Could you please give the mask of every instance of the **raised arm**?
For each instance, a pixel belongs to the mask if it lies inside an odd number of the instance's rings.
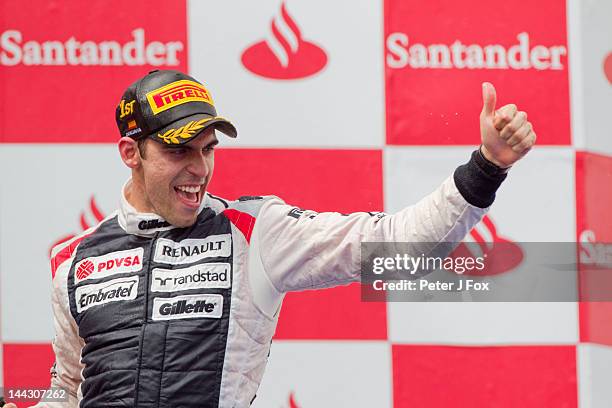
[[[395,241],[408,243],[413,256],[428,253],[438,242],[460,242],[486,212],[495,199],[495,194],[507,174],[509,167],[526,154],[535,143],[535,136],[524,112],[518,111],[515,105],[507,105],[495,111],[495,88],[486,82],[483,86],[483,108],[480,120],[482,146],[472,154],[469,161],[461,166],[434,191],[417,203],[391,215],[367,213],[340,214],[306,211],[288,205],[276,198],[269,199],[261,208],[253,232],[251,258],[249,262],[252,271],[251,282],[256,301],[262,310],[269,314],[274,314],[285,292],[336,286],[359,280],[361,242]]]

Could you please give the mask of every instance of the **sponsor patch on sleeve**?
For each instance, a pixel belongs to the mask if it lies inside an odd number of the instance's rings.
[[[76,288],[75,297],[77,313],[79,313],[93,307],[113,302],[121,301],[134,300],[137,296],[139,277],[135,276],[132,277],[120,278],[96,284],[84,285]]]
[[[379,220],[387,216],[389,214],[382,212],[368,212],[368,214],[372,217],[376,218]]]
[[[242,196],[238,198],[239,203],[240,202],[251,201],[263,200],[264,197],[262,196]]]
[[[303,216],[309,218],[307,219],[312,219],[316,217],[318,214],[317,212],[310,210],[304,210],[297,207],[293,207],[289,212],[287,216],[297,219],[299,219]]]

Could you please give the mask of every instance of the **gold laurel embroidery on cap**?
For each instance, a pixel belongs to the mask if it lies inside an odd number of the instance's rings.
[[[215,118],[207,118],[196,121],[192,121],[181,127],[177,129],[171,129],[164,133],[163,135],[158,133],[158,137],[168,144],[179,144],[179,138],[183,139],[187,139],[191,138],[196,131],[201,129],[204,127],[203,124]]]

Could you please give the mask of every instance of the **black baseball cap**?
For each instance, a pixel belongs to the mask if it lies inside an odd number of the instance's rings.
[[[182,145],[197,137],[203,130],[212,126],[216,129],[230,137],[237,137],[237,131],[233,124],[225,118],[218,116],[210,93],[203,84],[191,77],[178,71],[170,70],[154,70],[128,87],[116,109],[116,120],[121,137],[127,136],[137,140],[144,137],[148,137],[160,143],[172,146]]]

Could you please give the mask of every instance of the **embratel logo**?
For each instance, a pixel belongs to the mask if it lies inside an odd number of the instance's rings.
[[[324,50],[319,46],[303,39],[300,28],[288,12],[284,1],[280,9],[280,14],[273,19],[270,26],[271,32],[269,38],[252,45],[243,52],[241,59],[244,66],[254,74],[267,78],[285,80],[304,78],[316,74],[326,66],[328,58]]]
[[[66,39],[50,39],[46,41],[41,41],[25,38],[20,30],[6,30],[0,36],[0,65],[13,66],[22,64],[28,66],[120,66],[124,65],[131,66],[151,65],[156,66],[179,66],[179,54],[184,50],[184,44],[180,41],[171,41],[163,43],[158,41],[147,42],[144,28],[137,28],[131,31],[132,40],[124,43],[117,41],[102,41],[98,42],[73,36]]]
[[[456,257],[485,257],[485,268],[481,269],[474,269],[466,271],[464,275],[481,276],[486,276],[497,275],[509,272],[513,270],[520,265],[524,257],[522,248],[514,242],[498,234],[497,229],[494,223],[487,214],[470,232],[466,240],[457,247],[451,256]]]
[[[612,85],[612,52],[610,52],[604,60],[603,69],[604,69],[604,73],[609,83]]]
[[[128,300],[132,300],[136,298],[139,279],[136,275],[135,277],[121,278],[97,284],[87,285],[77,287],[75,295],[76,299],[77,311],[79,313],[95,306],[117,301]]]
[[[181,80],[169,84],[154,90],[146,94],[147,99],[152,110],[155,115],[159,113],[188,102],[192,102],[196,101],[208,103],[214,105],[209,92],[203,85],[189,80]]]

